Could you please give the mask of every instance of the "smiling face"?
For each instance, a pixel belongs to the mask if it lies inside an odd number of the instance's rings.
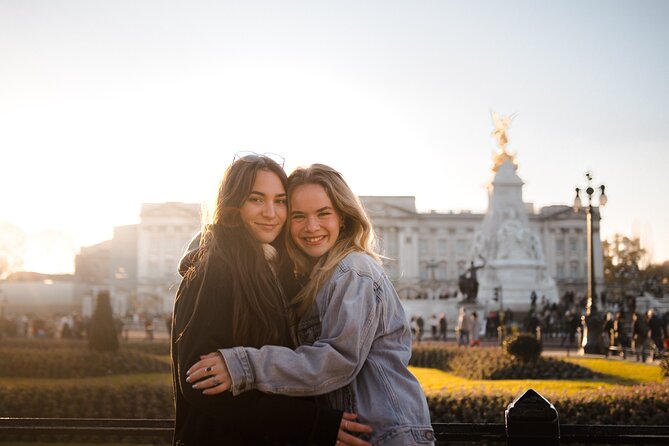
[[[240,217],[245,226],[256,240],[261,243],[270,243],[277,237],[284,225],[287,215],[287,203],[286,192],[280,179],[275,173],[267,170],[258,170],[252,190],[240,209]]]
[[[290,198],[291,207],[290,224],[290,235],[296,246],[307,255],[315,260],[327,253],[335,245],[340,232],[342,219],[334,207],[324,188],[317,184],[303,184],[294,189]]]

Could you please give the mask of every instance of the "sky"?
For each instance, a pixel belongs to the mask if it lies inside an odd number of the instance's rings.
[[[340,170],[357,195],[415,195],[418,211],[486,210],[493,153],[496,149],[491,112],[514,117],[508,132],[510,149],[516,153],[525,201],[541,206],[573,203],[575,186],[586,187],[585,171],[592,171],[595,186],[605,184],[609,201],[602,210],[601,233],[604,240],[616,233],[638,236],[654,261],[669,260],[669,208],[666,204],[669,160],[669,2],[644,0],[374,1],[332,1],[0,0],[0,230],[0,243],[7,244],[11,234],[23,234],[23,269],[44,272],[73,272],[77,250],[111,238],[114,226],[137,223],[142,202],[200,202],[213,199],[223,172],[238,151],[274,152],[286,157],[286,170],[318,161]]]

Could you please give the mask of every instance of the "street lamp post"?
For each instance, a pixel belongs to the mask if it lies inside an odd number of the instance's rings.
[[[592,174],[587,171],[586,176],[588,184],[584,192],[587,196],[588,203],[585,208],[586,218],[587,246],[587,295],[585,321],[585,327],[581,343],[580,353],[591,353],[598,354],[603,353],[603,347],[601,341],[602,325],[603,321],[596,307],[594,260],[593,227],[593,209],[592,200],[595,190],[592,185]],[[582,206],[582,202],[580,196],[581,189],[577,187],[573,206],[575,212],[578,212]],[[607,202],[607,198],[604,185],[600,185],[599,207],[603,207]]]
[[[497,330],[498,334],[498,341],[501,346],[506,336],[506,325],[505,314],[503,306],[503,291],[501,285],[493,289],[494,294],[493,301],[499,301],[498,324]]]

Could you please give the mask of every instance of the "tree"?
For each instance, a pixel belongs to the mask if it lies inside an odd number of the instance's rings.
[[[640,238],[630,238],[616,233],[611,240],[604,241],[602,245],[603,249],[604,263],[604,279],[608,289],[612,291],[620,297],[628,293],[633,293],[638,295],[641,290],[642,285],[642,281],[640,265],[644,259],[646,252],[641,246]]]
[[[0,221],[0,279],[4,279],[10,274],[21,269],[23,265],[22,255],[25,248],[25,234],[20,228],[5,221]]]
[[[661,297],[669,293],[669,261],[665,261],[663,264],[651,264],[643,270],[641,275],[642,279],[642,290],[651,294],[657,297]]]
[[[110,295],[108,291],[100,291],[98,294],[96,308],[91,321],[89,337],[89,347],[94,350],[100,352],[117,351],[119,347],[118,335],[113,317],[110,299]]]

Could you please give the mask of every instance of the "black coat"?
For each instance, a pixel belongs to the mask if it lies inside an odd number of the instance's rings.
[[[342,412],[317,405],[313,398],[301,398],[266,394],[253,390],[234,397],[229,391],[218,395],[204,395],[186,382],[186,371],[199,360],[199,356],[225,348],[232,347],[232,306],[230,272],[219,266],[212,266],[215,262],[207,262],[211,265],[205,275],[200,270],[193,280],[183,279],[178,291],[174,307],[172,326],[172,363],[176,413],[174,445],[335,445]],[[190,319],[203,275],[205,277],[197,311],[180,340],[175,341]]]

